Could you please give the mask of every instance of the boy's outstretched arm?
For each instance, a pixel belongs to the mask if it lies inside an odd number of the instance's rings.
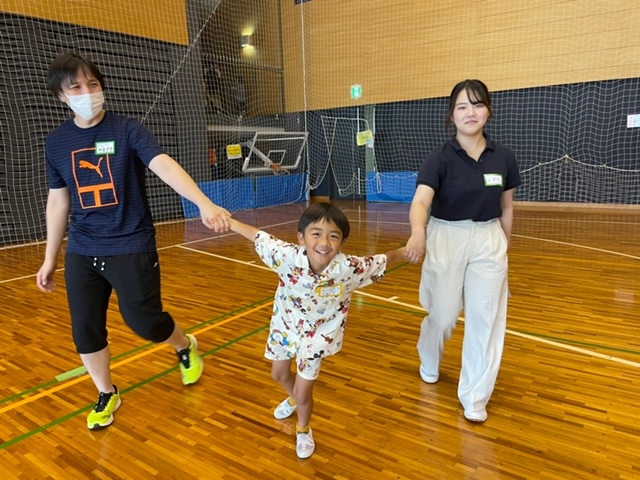
[[[239,234],[243,236],[247,239],[253,242],[255,241],[255,238],[259,230],[255,227],[241,222],[234,218],[230,218],[229,221],[230,225],[230,229],[234,232]]]
[[[393,250],[389,251],[385,253],[385,254],[387,258],[387,265],[390,265],[397,262],[405,259],[405,253],[406,247],[404,246]]]

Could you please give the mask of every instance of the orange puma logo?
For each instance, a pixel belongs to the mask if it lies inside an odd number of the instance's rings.
[[[79,165],[80,168],[88,168],[96,171],[101,178],[103,178],[103,174],[102,174],[100,169],[100,165],[104,157],[100,157],[97,165],[92,165],[89,161],[85,160],[80,160]]]

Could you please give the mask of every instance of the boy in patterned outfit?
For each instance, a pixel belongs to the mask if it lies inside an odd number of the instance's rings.
[[[231,230],[254,242],[256,251],[264,263],[279,274],[280,282],[276,293],[265,357],[272,360],[272,377],[281,384],[289,395],[274,411],[275,419],[289,418],[297,409],[297,454],[299,458],[308,458],[314,453],[315,445],[309,423],[313,407],[313,385],[318,376],[323,358],[336,353],[341,349],[351,297],[354,291],[382,279],[387,265],[403,259],[405,251],[403,247],[382,254],[370,256],[352,256],[341,253],[341,248],[350,231],[349,221],[340,209],[328,203],[321,202],[312,205],[302,214],[298,224],[298,245],[288,243],[235,219],[229,219]],[[290,366],[293,357],[297,357],[297,375],[293,374]]]

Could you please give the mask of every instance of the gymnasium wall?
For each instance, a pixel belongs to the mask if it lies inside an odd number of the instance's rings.
[[[337,172],[336,167],[355,162],[361,171],[366,167],[365,154],[346,147],[356,134],[349,129],[335,132],[323,143],[327,134],[323,117],[349,119],[354,126],[372,110],[376,115],[366,119],[375,125],[375,171],[395,185],[393,195],[369,195],[372,181],[356,189],[367,192],[367,200],[408,201],[415,187],[415,172],[426,154],[452,135],[444,129],[447,99],[453,85],[466,78],[481,78],[494,93],[495,115],[488,128],[490,136],[514,149],[523,177],[523,186],[517,190],[517,200],[547,202],[640,204],[640,128],[626,128],[627,115],[640,113],[640,3],[620,0],[463,1],[437,0],[408,2],[399,0],[313,0],[298,6],[287,0],[282,1],[287,112],[306,110],[312,159],[330,158],[336,190],[353,181],[350,174]],[[352,100],[349,89],[354,84],[362,85],[363,98]],[[314,193],[336,198],[330,186]],[[294,88],[304,80],[305,89]],[[366,180],[358,173],[358,183]]]
[[[350,84],[362,84],[364,93],[361,103],[376,104],[447,96],[455,83],[464,78],[481,78],[494,91],[640,77],[640,2],[617,0],[462,1],[440,0],[418,1],[390,0],[313,0],[298,6],[289,0],[282,0],[287,111],[304,110],[305,98],[301,89],[294,88],[304,77],[306,85],[306,107],[313,110],[355,105],[350,96]],[[305,45],[303,66],[302,37]]]
[[[185,45],[189,44],[189,34],[187,26],[187,11],[186,0],[71,0],[3,0],[0,11],[21,16],[61,22],[113,32]],[[144,21],[138,20],[144,15]]]
[[[640,3],[621,0],[541,0],[534,2],[487,1],[313,0],[296,6],[292,0],[47,0],[4,0],[0,6],[0,126],[0,237],[11,242],[43,237],[46,188],[43,153],[46,134],[68,114],[45,89],[46,67],[56,54],[73,49],[94,59],[106,73],[108,109],[143,120],[167,150],[197,179],[209,168],[202,79],[202,44],[212,52],[221,50],[229,71],[245,75],[254,116],[308,110],[312,160],[325,160],[325,136],[314,115],[338,110],[340,115],[357,117],[361,105],[377,106],[376,150],[382,171],[411,171],[433,143],[444,137],[442,104],[454,83],[466,77],[482,78],[496,94],[497,112],[503,113],[502,105],[517,108],[492,125],[492,135],[513,147],[523,168],[568,155],[597,165],[606,161],[628,170],[640,170],[637,129],[626,131],[620,121],[626,113],[640,113]],[[521,200],[620,201],[580,194],[579,186],[565,170],[558,174],[565,180],[544,191],[539,188],[559,175],[552,170],[548,179],[542,178],[517,192]],[[183,212],[179,199],[153,175],[148,183],[155,220],[180,217]],[[365,94],[359,102],[350,99],[350,85],[360,83]],[[241,49],[241,34],[253,33],[254,49]],[[637,183],[628,185],[633,199],[640,198]],[[420,125],[429,133],[407,138]],[[532,132],[546,129],[541,142]],[[211,14],[211,28],[200,28]],[[229,90],[234,79],[226,79]]]

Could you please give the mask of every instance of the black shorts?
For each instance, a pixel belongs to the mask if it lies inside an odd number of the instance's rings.
[[[160,273],[158,254],[154,252],[102,257],[87,256],[67,253],[65,263],[65,275],[67,295],[71,316],[73,337],[78,353],[86,354],[100,351],[108,345],[107,314],[111,293],[115,289],[118,299],[120,311],[126,323],[141,337],[156,342],[163,342],[169,338],[175,326],[173,319],[162,307]]]

